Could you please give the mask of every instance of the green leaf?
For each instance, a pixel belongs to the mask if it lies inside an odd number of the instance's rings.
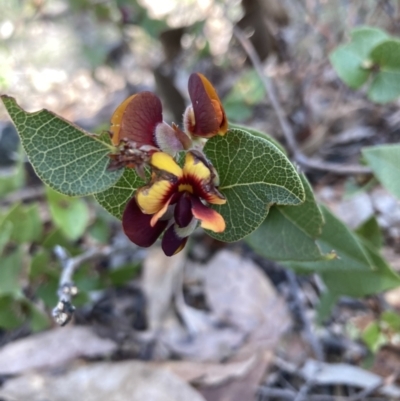
[[[51,322],[47,314],[42,310],[33,302],[27,298],[24,298],[20,301],[27,310],[29,317],[30,322],[30,326],[33,332],[38,332],[46,329],[51,326]]]
[[[338,295],[346,295],[354,297],[362,297],[367,295],[376,294],[400,286],[400,277],[396,274],[382,257],[377,250],[368,243],[360,239],[360,244],[370,259],[372,266],[371,270],[365,271],[350,270],[346,271],[328,271],[321,274],[322,278],[329,290]]]
[[[89,227],[88,232],[93,239],[100,243],[105,244],[109,243],[111,232],[110,221],[111,219],[109,215],[107,214],[107,218],[105,218],[101,215],[102,213],[106,214],[104,210],[99,207],[96,215],[97,217],[94,223]]]
[[[388,38],[388,35],[384,32],[376,28],[366,27],[361,27],[353,30],[351,34],[351,39],[350,43],[340,46],[330,54],[330,60],[340,78],[350,87],[356,89],[362,86],[367,80],[371,71],[362,66],[364,63],[369,61],[369,55],[372,49],[381,42]]]
[[[389,328],[397,332],[400,332],[400,316],[398,312],[387,310],[389,311],[384,311],[380,317],[381,322],[386,324]]]
[[[368,164],[371,168],[377,178],[386,189],[399,199],[400,199],[400,181],[398,178],[400,174],[400,145],[389,144],[391,145],[383,145],[363,148],[362,153]]]
[[[21,204],[16,204],[4,218],[4,222],[12,222],[12,230],[10,238],[14,242],[21,243],[37,241],[41,238],[43,229],[39,213],[38,205],[34,204],[26,207]]]
[[[220,179],[220,191],[227,197],[227,204],[219,206],[212,206],[224,217],[226,224],[226,230],[221,234],[207,232],[213,237],[219,240],[230,242],[239,240],[251,233],[263,222],[267,215],[270,206],[274,204],[295,205],[301,204],[305,199],[304,189],[299,176],[291,163],[279,149],[267,140],[254,136],[244,130],[232,129],[224,136],[217,136],[209,140],[205,145],[204,152],[211,161],[218,172]]]
[[[380,347],[386,343],[387,343],[387,339],[381,331],[379,325],[376,321],[374,321],[369,324],[364,330],[361,336],[362,339],[368,347],[372,352],[376,352]]]
[[[0,271],[0,296],[8,295],[17,298],[22,298],[22,290],[20,282],[20,277],[24,267],[22,250],[18,249],[12,253],[6,256],[2,256],[1,260]]]
[[[301,175],[302,182],[305,189],[306,199],[303,204],[296,206],[275,206],[271,208],[267,217],[260,227],[246,238],[246,242],[260,255],[266,258],[281,261],[313,261],[327,258],[322,253],[315,240],[321,233],[324,222],[322,214],[315,200],[312,189],[304,175]]]
[[[26,319],[22,310],[20,303],[15,300],[12,296],[0,296],[0,327],[7,330],[11,330],[16,328],[22,325]]]
[[[4,220],[0,222],[0,257],[11,236],[13,228],[13,224],[9,221],[4,221]]]
[[[359,236],[368,241],[377,249],[381,248],[383,244],[383,237],[382,232],[375,217],[376,216],[372,216],[362,224],[356,229],[356,232]]]
[[[350,88],[357,89],[361,87],[368,79],[371,71],[362,68],[362,63],[364,60],[360,58],[355,50],[353,45],[348,44],[346,45],[342,45],[335,49],[330,55],[330,60],[340,79],[346,83]]]
[[[43,110],[33,113],[26,112],[18,106],[13,98],[3,95],[1,98],[21,138],[22,144],[33,167],[40,178],[53,189],[70,196],[82,196],[102,191],[114,184],[122,174],[122,170],[111,172],[107,170],[109,159],[108,155],[113,148],[99,136],[91,135],[67,121],[47,110]]]
[[[130,264],[128,265],[122,266],[117,269],[110,271],[108,276],[113,286],[119,286],[123,285],[130,280],[131,280],[139,274],[140,270],[140,264]]]
[[[55,224],[68,239],[72,241],[76,240],[83,235],[89,222],[89,210],[84,200],[76,198],[72,198],[59,193],[48,187],[47,186],[46,191],[50,212],[53,220]]]
[[[377,28],[366,26],[362,26],[356,28],[352,30],[351,35],[351,42],[354,47],[354,51],[357,53],[359,57],[363,59],[367,59],[374,48],[380,43],[390,37],[386,32],[385,32]]]
[[[132,197],[137,188],[138,188],[146,184],[136,173],[133,169],[125,169],[125,170],[122,176],[115,185],[104,191],[94,195],[99,204],[111,214],[121,220],[123,212],[127,203]]]
[[[371,60],[380,68],[374,79],[368,91],[368,97],[373,101],[379,103],[385,103],[394,100],[400,96],[400,41],[396,40],[386,40],[375,47],[371,53]]]
[[[54,228],[43,240],[41,244],[44,248],[51,250],[57,245],[59,245],[66,249],[71,255],[75,255],[81,252],[78,246],[77,246],[67,239],[63,233],[60,228]]]
[[[339,258],[328,261],[304,262],[284,262],[285,266],[289,267],[301,272],[316,272],[320,275],[327,287],[331,297],[339,295],[345,295],[359,297],[381,292],[396,287],[400,285],[400,278],[390,267],[375,248],[368,242],[363,240],[349,230],[347,226],[338,219],[326,208],[322,208],[325,221],[321,236],[317,242],[323,252],[328,252],[333,249],[337,254]]]
[[[50,253],[45,249],[41,249],[36,253],[32,256],[31,261],[29,272],[29,279],[32,280],[36,279],[45,274],[49,271],[49,267],[51,266]]]
[[[323,227],[321,235],[316,241],[322,252],[329,253],[333,251],[337,254],[338,258],[333,260],[309,262],[298,262],[284,263],[288,266],[300,271],[314,271],[321,274],[326,271],[331,271],[337,274],[343,271],[348,272],[356,270],[364,273],[372,269],[372,263],[363,247],[360,244],[358,240],[348,227],[337,218],[326,208],[322,207],[325,224]]]
[[[312,238],[316,238],[321,235],[324,223],[324,219],[321,211],[316,202],[312,188],[304,174],[301,174],[300,177],[305,190],[306,198],[303,204],[296,206],[278,206],[279,209],[284,216],[295,225],[301,229],[304,233]]]
[[[25,183],[25,173],[23,161],[24,157],[21,150],[18,155],[18,160],[16,164],[9,170],[7,172],[0,175],[0,198],[11,192],[12,192],[23,187]]]

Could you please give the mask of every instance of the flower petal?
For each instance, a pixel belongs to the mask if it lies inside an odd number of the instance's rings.
[[[159,219],[163,217],[167,211],[169,204],[170,206],[171,201],[173,198],[173,196],[171,196],[160,210],[152,216],[150,223],[151,226],[153,227],[159,220]]]
[[[183,173],[181,168],[169,154],[162,152],[157,152],[152,155],[150,160],[150,164],[157,169],[168,173],[178,178],[182,177]]]
[[[183,172],[184,176],[191,176],[197,180],[204,181],[209,181],[211,177],[211,172],[206,163],[207,163],[206,159],[201,157],[199,154],[201,152],[187,151],[185,158],[185,163],[183,168]]]
[[[158,221],[152,228],[150,224],[151,215],[143,214],[136,202],[136,198],[132,198],[128,203],[123,213],[122,222],[123,228],[125,233],[130,240],[137,245],[143,247],[148,247],[152,245],[166,228],[169,221]]]
[[[219,213],[212,209],[204,205],[197,197],[191,196],[192,210],[193,216],[199,220],[200,220],[202,228],[210,230],[219,233],[224,231],[226,227],[225,222],[223,218]]]
[[[166,256],[172,256],[178,253],[183,249],[186,244],[188,237],[179,237],[175,230],[175,225],[171,225],[165,232],[162,241],[162,248]]]
[[[145,214],[154,214],[160,212],[164,208],[166,204],[174,193],[175,185],[168,180],[160,179],[161,180],[156,180],[152,183],[146,186],[139,188],[136,192],[136,199],[137,203],[141,210]]]
[[[193,215],[191,209],[192,207],[189,195],[185,191],[179,198],[176,204],[174,212],[174,217],[175,221],[179,227],[187,227],[192,220],[193,219]]]
[[[175,156],[177,152],[184,150],[184,147],[177,135],[178,131],[164,122],[158,124],[155,130],[155,138],[158,145],[160,149],[170,155]]]
[[[225,112],[217,93],[211,83],[200,73],[192,73],[189,79],[188,87],[190,98],[192,103],[194,118],[190,109],[187,110],[188,115],[185,119],[185,122],[189,122],[189,127],[186,127],[192,135],[205,137],[208,138],[218,134],[223,135],[227,132],[228,124]],[[194,122],[194,126],[191,126],[190,122]]]
[[[219,204],[221,205],[226,203],[226,199],[215,187],[214,182],[218,181],[217,173],[212,165],[201,152],[192,150],[192,151],[187,152],[183,170],[184,176],[183,181],[191,185],[194,194],[212,204]]]
[[[111,119],[111,125],[110,130],[113,135],[111,140],[115,146],[118,146],[121,140],[126,139],[135,142],[137,147],[144,145],[149,145],[157,147],[155,139],[155,130],[157,125],[163,121],[162,116],[162,109],[161,102],[157,96],[150,92],[141,92],[130,97],[118,106]]]

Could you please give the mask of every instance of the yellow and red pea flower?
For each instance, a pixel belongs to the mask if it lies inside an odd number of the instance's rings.
[[[186,110],[184,116],[184,127],[186,132],[193,137],[197,137],[210,138],[218,134],[225,135],[228,129],[228,123],[224,109],[215,89],[205,76],[199,73],[192,73],[189,79],[188,86],[189,95],[192,103]]]
[[[202,200],[210,204],[222,205],[226,203],[226,199],[215,187],[216,178],[215,171],[210,163],[200,151],[191,150],[186,153],[185,162],[182,169],[171,156],[163,152],[153,153],[150,160],[150,165],[152,169],[152,178],[149,184],[137,190],[134,198],[129,201],[125,209],[122,220],[125,233],[131,241],[140,246],[145,247],[151,246],[163,232],[162,248],[167,256],[172,256],[183,249],[189,236],[197,226],[198,220],[203,228],[216,232],[223,232],[225,228],[225,221],[219,213],[205,205]]]

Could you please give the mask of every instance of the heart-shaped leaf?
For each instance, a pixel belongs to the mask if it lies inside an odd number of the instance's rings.
[[[29,113],[20,108],[13,98],[3,95],[1,98],[20,136],[23,147],[38,176],[47,184],[54,189],[69,196],[82,196],[102,191],[114,184],[121,177],[123,170],[111,172],[107,170],[109,162],[108,154],[112,151],[111,145],[98,136],[86,132],[51,112],[46,110],[42,110],[34,113]]]
[[[371,72],[362,65],[369,60],[370,53],[375,46],[389,37],[385,32],[377,28],[365,27],[361,27],[353,30],[351,34],[351,39],[350,43],[342,45],[335,49],[330,55],[330,60],[340,78],[350,87],[356,89],[362,86],[367,80]]]
[[[97,193],[94,195],[99,204],[107,210],[111,214],[117,218],[122,220],[122,215],[126,204],[133,196],[136,189],[146,184],[136,173],[134,169],[125,169],[124,173],[117,183],[105,191]]]
[[[219,174],[220,180],[219,190],[227,197],[227,204],[219,206],[212,206],[225,218],[226,228],[224,232],[219,234],[212,232],[208,232],[210,236],[222,241],[231,242],[242,239],[259,227],[266,217],[270,206],[274,204],[289,205],[301,204],[305,199],[304,189],[301,180],[294,167],[287,158],[277,147],[267,140],[257,137],[241,129],[230,129],[225,136],[217,136],[209,140],[205,145],[204,152],[211,161]]]
[[[323,255],[315,240],[321,233],[324,222],[322,214],[315,200],[312,189],[304,175],[300,175],[302,180],[306,195],[306,199],[303,204],[296,206],[276,206],[272,207],[267,217],[260,227],[246,238],[246,242],[260,255],[269,259],[281,261],[311,261],[328,259],[332,255]]]
[[[372,101],[380,103],[385,103],[393,100],[400,96],[400,40],[386,40],[374,47],[370,55],[371,60],[379,69],[368,91],[368,96]]]
[[[400,180],[398,179],[400,172],[400,145],[389,144],[391,145],[384,145],[362,148],[362,154],[378,179],[385,188],[400,200]]]

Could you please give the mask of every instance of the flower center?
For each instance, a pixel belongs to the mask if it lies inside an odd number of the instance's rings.
[[[178,191],[180,192],[184,192],[186,191],[193,194],[193,188],[191,184],[183,183],[185,184],[180,184],[178,187]]]

